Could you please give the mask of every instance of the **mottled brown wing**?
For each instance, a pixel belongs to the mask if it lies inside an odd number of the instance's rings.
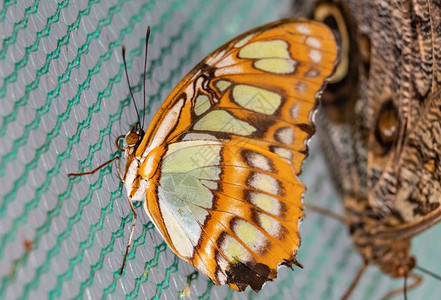
[[[438,156],[441,136],[440,122],[441,54],[439,50],[441,39],[441,7],[439,1],[362,1],[356,0],[336,1],[318,1],[314,11],[314,17],[330,26],[341,41],[342,57],[336,71],[322,97],[322,105],[317,114],[317,130],[335,183],[343,197],[352,238],[355,246],[367,262],[379,265],[382,271],[394,277],[407,277],[415,266],[415,260],[410,253],[410,238],[440,221],[441,170]]]
[[[428,193],[418,189],[427,185],[423,180],[433,181],[438,171],[434,167],[432,179],[422,179],[417,172],[413,174],[412,182],[413,194],[401,191],[403,185],[400,181],[406,168],[403,156],[413,147],[411,135],[427,115],[426,109],[432,97],[440,87],[441,79],[441,56],[438,50],[441,42],[440,7],[435,2],[417,1],[334,1],[321,1],[315,10],[315,18],[330,25],[341,39],[342,47],[342,58],[335,75],[322,96],[322,106],[318,112],[317,130],[333,174],[333,178],[347,203],[357,198],[357,206],[349,205],[351,209],[373,218],[381,218],[388,226],[409,222],[435,208],[436,204],[421,204],[438,202],[434,197],[424,198]],[[424,144],[428,151],[435,151],[434,144]],[[438,135],[435,129],[430,129],[433,137]],[[417,165],[420,161],[415,161],[412,165]],[[413,212],[408,211],[411,206]]]
[[[412,129],[408,130],[408,135],[406,142],[401,151],[398,163],[395,167],[395,172],[397,180],[397,188],[396,199],[394,203],[394,212],[401,216],[403,223],[395,226],[383,229],[388,233],[388,238],[393,239],[407,239],[423,231],[441,220],[441,165],[440,161],[441,139],[441,89],[434,94],[425,101],[425,106],[419,119]]]

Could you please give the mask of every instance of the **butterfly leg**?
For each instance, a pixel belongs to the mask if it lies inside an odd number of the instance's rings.
[[[305,206],[306,210],[307,209],[334,219],[346,225],[349,225],[349,221],[344,217],[337,214],[331,211],[315,205],[306,203]]]
[[[137,214],[134,207],[131,197],[129,197],[128,201],[130,205],[133,215],[133,220],[130,232],[129,238],[127,243],[126,250],[123,261],[121,269],[119,273],[121,275],[122,275],[125,265],[128,254],[131,244],[133,236],[137,218]]]
[[[78,176],[91,175],[95,173],[97,171],[101,169],[111,163],[115,161],[116,161],[117,170],[118,176],[121,182],[124,182],[122,174],[120,168],[119,160],[120,158],[119,156],[115,156],[115,157],[104,163],[91,171],[87,172],[79,173],[68,173],[67,176],[70,177]]]
[[[406,295],[405,296],[405,299],[407,299],[407,291],[412,289],[418,286],[422,281],[422,276],[412,273],[408,275],[410,276],[409,277],[413,278],[414,281],[409,285],[402,288],[395,289],[386,294],[381,300],[388,300],[395,296],[402,294]]]
[[[118,155],[116,159],[115,158],[116,164],[116,166],[118,177],[120,181],[120,182],[124,183],[124,178],[122,174],[120,165],[119,160],[120,159]]]
[[[341,299],[344,300],[348,299],[351,294],[355,288],[361,278],[362,275],[366,269],[368,265],[368,261],[366,260],[364,260],[363,264],[360,268],[351,284]]]

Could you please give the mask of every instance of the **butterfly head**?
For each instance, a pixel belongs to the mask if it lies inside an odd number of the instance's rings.
[[[400,278],[407,277],[416,266],[416,259],[410,252],[410,240],[402,240],[396,239],[396,240],[377,238],[367,235],[364,239],[360,237],[355,242],[358,249],[363,256],[366,262],[375,264],[379,266],[382,272],[394,278]]]
[[[140,126],[139,122],[136,123],[136,124],[132,126],[128,133],[124,136],[121,136],[117,138],[116,143],[117,145],[120,138],[124,138],[123,141],[123,148],[118,147],[120,151],[124,151],[124,158],[128,159],[127,158],[134,153],[141,142],[145,133],[141,127]]]
[[[410,244],[409,240],[403,241],[396,240],[389,244],[389,248],[387,254],[380,258],[379,264],[382,271],[392,277],[397,278],[407,277],[416,265],[416,259],[410,253]]]

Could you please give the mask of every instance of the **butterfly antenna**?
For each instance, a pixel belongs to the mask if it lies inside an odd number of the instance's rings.
[[[138,109],[133,95],[131,85],[129,79],[127,68],[127,66],[125,54],[125,47],[126,46],[122,45],[122,54],[125,70],[126,77],[129,87],[129,89],[133,104],[134,104],[138,120],[138,123],[140,123],[140,119]]]
[[[406,274],[408,275],[404,277],[404,284],[402,288],[398,288],[390,291],[384,296],[380,299],[386,300],[387,299],[391,299],[399,295],[404,295],[404,299],[407,299],[407,292],[421,284],[422,280],[422,277],[412,272],[413,273]],[[411,277],[414,281],[409,284]]]
[[[441,281],[441,276],[434,273],[418,265],[416,266],[415,267],[415,268],[423,273],[424,273],[436,279]]]
[[[144,107],[142,124],[141,128],[145,127],[144,126],[145,118],[146,111],[145,113],[146,101],[146,75],[147,65],[148,49],[148,45],[150,33],[150,26],[148,26],[146,34],[145,56],[144,70],[143,87],[143,92],[144,96],[143,103],[143,109]]]
[[[405,300],[409,299],[407,297],[407,281],[408,277],[407,274],[404,278],[404,285],[403,290],[404,296],[404,300]]]

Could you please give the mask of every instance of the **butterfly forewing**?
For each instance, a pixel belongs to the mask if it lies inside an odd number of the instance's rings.
[[[312,112],[326,79],[332,72],[337,56],[337,48],[333,35],[324,25],[308,21],[283,20],[266,25],[239,36],[218,49],[195,67],[178,85],[160,108],[136,153],[137,175],[126,183],[129,195],[146,194],[145,208],[160,232],[175,253],[204,272],[217,284],[229,284],[237,290],[244,290],[248,285],[259,291],[265,282],[277,276],[277,266],[297,264],[295,258],[300,241],[298,223],[303,217],[302,195],[305,188],[297,178],[307,153],[307,141],[313,132]]]

